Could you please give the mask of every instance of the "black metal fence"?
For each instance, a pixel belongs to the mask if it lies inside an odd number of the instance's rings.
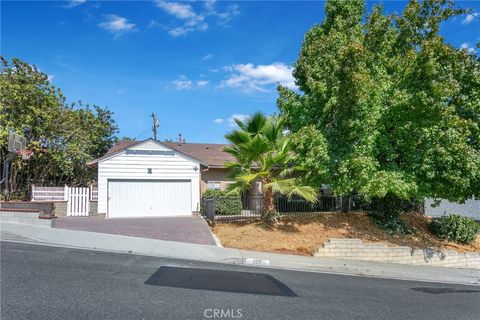
[[[307,201],[299,197],[289,197],[278,195],[274,197],[277,213],[283,217],[308,217],[327,212],[350,211],[356,208],[354,197],[343,197],[324,195],[319,196],[317,202],[313,203]],[[260,195],[254,196],[242,195],[241,199],[243,208],[234,214],[222,214],[215,209],[215,199],[211,197],[203,199],[203,204],[202,215],[209,220],[214,221],[241,221],[259,219],[262,213],[264,204],[264,198]]]

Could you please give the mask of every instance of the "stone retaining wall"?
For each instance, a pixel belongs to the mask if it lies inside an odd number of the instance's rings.
[[[434,250],[430,248],[424,249],[413,249],[407,246],[391,247],[381,243],[363,243],[361,239],[328,239],[314,256],[319,257],[338,258],[345,259],[371,261],[389,263],[394,263],[416,265],[424,265],[463,268],[469,268],[480,269],[480,253],[471,252],[467,253],[458,252],[453,250],[441,251]]]

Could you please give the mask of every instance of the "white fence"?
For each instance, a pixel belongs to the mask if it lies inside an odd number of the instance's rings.
[[[59,187],[39,187],[32,184],[32,196],[30,200],[35,201],[57,202],[62,201],[66,201],[66,212],[67,216],[88,216],[90,209],[90,201],[98,201],[98,188],[93,186],[89,187],[71,187],[67,186]]]
[[[90,206],[90,188],[74,187],[68,189],[67,215],[68,216],[89,216]]]
[[[66,186],[58,186],[52,187],[38,186],[32,185],[32,189],[31,198],[32,201],[68,201],[68,197],[69,191],[72,187]],[[91,186],[89,191],[90,196],[89,201],[98,201],[98,188],[95,186]]]
[[[67,186],[63,187],[36,187],[32,184],[32,200],[37,201],[66,201],[67,199],[65,198]]]

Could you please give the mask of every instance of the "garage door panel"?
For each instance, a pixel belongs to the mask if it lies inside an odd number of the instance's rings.
[[[108,217],[141,217],[183,215],[191,214],[191,181],[163,180],[127,180],[117,181],[113,180],[108,182]]]

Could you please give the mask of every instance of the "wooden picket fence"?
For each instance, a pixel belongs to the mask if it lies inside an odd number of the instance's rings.
[[[67,201],[67,216],[89,216],[90,202],[98,200],[98,188],[93,186],[89,187],[72,187],[66,186],[60,187],[56,186],[52,187],[38,186],[32,185],[32,193],[31,201],[46,201],[50,202]]]

